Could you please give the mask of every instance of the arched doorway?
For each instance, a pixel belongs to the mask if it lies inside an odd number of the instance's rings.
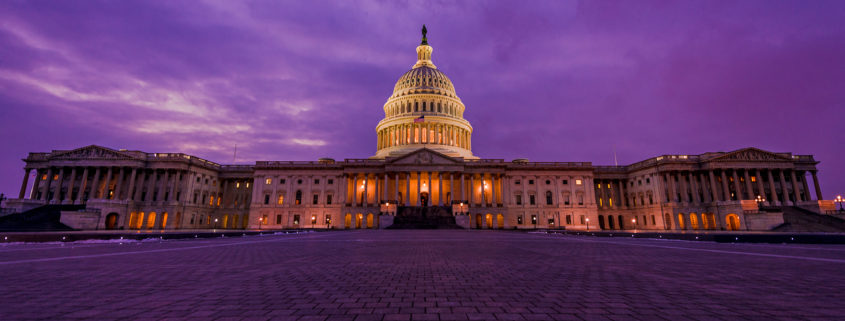
[[[359,213],[356,217],[356,227],[357,229],[361,229],[363,225],[363,214]]]
[[[623,216],[620,215],[616,218],[618,218],[618,221],[619,229],[625,229],[624,226],[624,220]]]
[[[128,226],[129,229],[136,229],[137,221],[139,220],[137,212],[131,212],[130,215]]]
[[[708,216],[706,213],[701,213],[701,217],[702,229],[706,230],[711,228],[709,223]]]
[[[420,200],[421,206],[428,206],[429,196],[428,192],[421,192],[420,195]]]
[[[110,213],[106,216],[105,223],[105,229],[109,229],[109,230],[118,228],[117,227],[117,220],[119,216],[117,213]]]
[[[161,228],[163,229],[165,228],[167,224],[168,214],[169,213],[165,212],[162,215],[162,221]]]
[[[155,226],[155,222],[156,214],[155,212],[151,212],[146,216],[148,216],[146,220],[147,224],[146,225],[146,229],[153,229]]]
[[[480,214],[476,214],[476,220],[475,218],[476,224],[476,228],[478,229],[482,229],[482,215]]]
[[[728,230],[739,230],[740,228],[740,221],[737,215],[735,214],[728,214],[726,217],[726,221],[727,225],[726,226]]]
[[[366,226],[368,229],[372,229],[374,225],[374,217],[372,213],[369,213],[367,216],[367,221]]]
[[[698,219],[696,213],[689,213],[689,216],[691,229],[696,230],[699,228],[698,221]]]
[[[248,220],[249,216],[248,215],[244,215],[242,218],[242,228],[247,228],[248,224]]]
[[[228,225],[229,215],[227,214],[223,216],[222,221],[222,228],[226,229],[227,227],[228,229]]]
[[[603,214],[598,216],[599,222],[599,226],[602,230],[606,229],[606,226]]]
[[[678,228],[682,230],[685,229],[684,215],[682,213],[678,213]]]
[[[349,213],[348,212],[345,216],[344,221],[345,225],[345,229],[350,229],[352,226],[352,215]]]
[[[485,218],[488,230],[493,228],[493,216],[490,214],[486,214]]]
[[[498,214],[497,217],[497,228],[499,229],[503,229],[504,227],[504,218],[502,214]]]
[[[665,213],[664,220],[665,227],[663,227],[667,230],[672,229],[672,219],[670,214],[669,213]]]
[[[608,220],[607,225],[608,223],[608,228],[612,230],[615,229],[614,218],[612,215],[608,215],[607,218]]]

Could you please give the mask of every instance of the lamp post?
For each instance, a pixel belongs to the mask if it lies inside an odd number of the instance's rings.
[[[262,229],[263,219],[262,217],[259,217],[259,230],[261,230]]]
[[[214,229],[217,229],[218,224],[216,223],[218,223],[218,219],[216,217],[214,220],[215,224],[214,225]]]
[[[766,201],[767,200],[760,195],[758,195],[755,200],[757,202],[758,206],[758,210],[762,207],[762,203]]]
[[[636,231],[636,218],[632,218],[631,223],[632,221],[632,225],[634,226],[635,233]]]
[[[314,229],[314,225],[316,222],[316,215],[312,215],[311,220],[312,225],[312,229]]]
[[[842,212],[843,210],[843,202],[845,202],[845,199],[843,199],[842,195],[837,195],[837,196],[834,200],[835,203],[839,203],[840,208],[839,211]]]
[[[586,218],[587,230],[588,232],[589,230],[589,223],[590,219],[588,218]]]

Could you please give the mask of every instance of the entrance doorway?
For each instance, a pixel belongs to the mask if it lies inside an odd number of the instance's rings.
[[[428,206],[429,196],[428,192],[423,192],[420,194],[421,202],[421,206],[426,207],[424,206]]]
[[[112,229],[116,229],[117,227],[117,222],[118,214],[116,213],[111,213],[106,216],[105,224],[105,228],[110,230]]]

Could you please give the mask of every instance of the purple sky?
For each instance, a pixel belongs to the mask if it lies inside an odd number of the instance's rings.
[[[528,158],[533,161],[590,161],[598,165],[612,164],[614,145],[622,165],[664,154],[694,154],[752,146],[771,151],[816,155],[825,198],[845,192],[844,145],[845,119],[845,1],[623,1],[617,2],[511,1],[505,2],[347,1],[248,2],[222,1],[0,1],[0,192],[17,197],[26,153],[76,148],[91,144],[155,152],[182,152],[229,164],[238,145],[238,164],[264,160],[313,160],[319,157],[364,158],[375,154],[375,125],[383,116],[382,107],[399,76],[414,65],[421,24],[427,24],[435,64],[451,78],[467,109],[465,116],[474,125],[473,152],[483,158]]]

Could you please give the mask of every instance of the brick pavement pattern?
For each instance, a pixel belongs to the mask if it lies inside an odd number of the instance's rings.
[[[845,247],[833,245],[730,244],[639,239],[549,235],[520,232],[455,230],[451,231],[348,231],[209,239],[112,243],[34,244],[0,244],[0,320],[59,319],[128,320],[584,320],[782,320],[811,319],[840,320],[845,319]]]

